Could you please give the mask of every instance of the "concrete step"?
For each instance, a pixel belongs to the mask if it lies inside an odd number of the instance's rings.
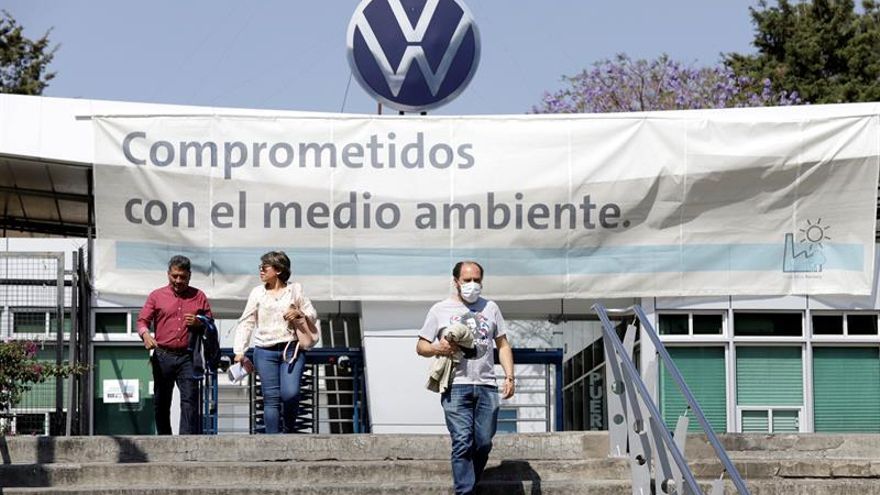
[[[217,462],[245,459],[252,461],[323,460],[328,459],[345,460],[426,459],[447,460],[450,449],[448,435],[360,435],[309,435],[257,436],[241,435],[160,437],[154,436],[36,437],[0,437],[0,462],[28,464],[61,462],[73,463],[88,459],[98,462],[200,461]],[[815,459],[875,459],[880,435],[872,434],[806,434],[790,435],[726,434],[719,437],[732,458]],[[496,459],[599,459],[607,457],[609,450],[607,432],[563,432],[504,435],[495,436],[493,454]],[[687,442],[686,455],[691,460],[715,459],[714,453],[704,435],[690,435]]]
[[[451,483],[412,482],[408,483],[382,483],[369,485],[346,483],[329,483],[306,486],[291,486],[270,484],[248,485],[244,484],[198,487],[171,487],[131,485],[125,487],[29,488],[4,488],[3,495],[50,494],[77,495],[227,495],[231,493],[242,495],[368,495],[382,494],[403,495],[448,495],[452,493]],[[480,484],[481,495],[521,495],[538,493],[545,495],[632,495],[632,489],[628,481],[613,480],[563,481],[534,480],[518,482],[493,482]],[[873,480],[846,480],[836,481],[807,479],[782,482],[763,481],[748,483],[752,495],[880,495],[880,484]],[[725,495],[737,494],[734,488],[729,482],[725,484]],[[704,493],[708,492],[710,486],[709,482],[700,482]]]
[[[23,464],[77,463],[87,459],[91,462],[173,462],[196,461],[210,462],[261,461],[304,461],[337,460],[361,461],[394,459],[403,460],[448,460],[450,451],[449,435],[359,435],[240,435],[159,437],[155,436],[31,437],[0,437],[0,462]],[[565,460],[601,459],[608,456],[607,434],[600,432],[565,432],[504,435],[495,436],[492,456],[496,459]]]
[[[204,486],[252,482],[296,486],[304,486],[323,483],[329,480],[344,480],[350,483],[374,484],[392,480],[396,483],[427,482],[445,482],[452,479],[450,461],[419,461],[236,462],[213,463],[197,462],[165,463],[101,463],[25,465],[0,465],[0,487],[26,487],[125,486],[133,484],[147,484],[156,479],[176,480],[175,484],[182,486]],[[619,459],[597,460],[526,461],[518,460],[490,461],[484,474],[484,480],[501,481],[544,480],[629,479],[629,469],[627,461]]]
[[[783,457],[794,458],[813,458],[817,457],[846,459],[863,458],[875,458],[877,454],[877,446],[880,442],[880,434],[844,434],[802,433],[800,434],[724,434],[719,436],[720,441],[731,457],[748,457],[753,458],[762,456],[777,458]],[[705,435],[688,435],[686,450],[689,458],[698,459],[714,457],[714,452]]]
[[[170,479],[180,486],[207,486],[256,482],[270,484],[285,484],[295,487],[324,483],[328,480],[344,480],[351,483],[374,484],[392,480],[396,483],[431,482],[441,483],[452,479],[449,461],[413,461],[334,461],[268,462],[89,463],[22,464],[0,465],[0,487],[58,487],[127,486],[133,484],[147,484],[156,479]],[[490,461],[484,476],[486,481],[547,481],[630,480],[628,461],[621,459],[589,460],[532,461],[516,460]],[[828,459],[808,461],[752,459],[736,461],[737,468],[747,481],[814,479],[818,480],[873,479],[880,481],[880,461]],[[690,464],[697,478],[716,479],[722,474],[720,464],[709,461],[695,461]]]
[[[208,462],[86,463],[20,464],[0,465],[0,486],[13,487],[122,485],[144,483],[157,479],[173,479],[186,486],[253,481],[299,485],[319,483],[329,479],[342,479],[354,483],[375,483],[393,479],[398,482],[441,481],[451,479],[450,461],[430,460],[404,461],[390,460],[386,461],[307,461],[285,462]],[[484,480],[589,480],[593,479],[626,480],[631,478],[627,459],[607,459],[538,461],[532,460],[492,460],[487,467]],[[814,478],[818,479],[880,479],[880,461],[861,459],[818,459],[808,460],[740,459],[734,462],[745,480]],[[722,469],[719,463],[708,460],[691,461],[692,470],[698,478],[713,479],[721,476]]]

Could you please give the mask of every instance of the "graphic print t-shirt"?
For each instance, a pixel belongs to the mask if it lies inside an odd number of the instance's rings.
[[[453,384],[478,384],[495,385],[493,350],[494,339],[506,335],[506,325],[498,305],[492,301],[481,298],[472,304],[465,304],[457,300],[447,299],[436,303],[429,311],[424,324],[419,333],[420,337],[433,342],[442,335],[441,330],[458,323],[466,324],[472,331],[477,355],[470,359],[463,359],[457,364],[454,374]]]

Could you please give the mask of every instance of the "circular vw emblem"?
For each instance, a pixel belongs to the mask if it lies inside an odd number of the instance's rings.
[[[475,73],[479,60],[479,36],[477,27],[469,10],[461,0],[362,0],[351,19],[347,35],[349,63],[361,86],[378,101],[401,111],[423,111],[436,108],[450,101],[463,91]]]

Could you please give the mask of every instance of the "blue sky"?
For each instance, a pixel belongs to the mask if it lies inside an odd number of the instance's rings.
[[[145,2],[110,0],[6,0],[3,5],[25,28],[26,35],[33,38],[53,27],[51,38],[62,45],[51,67],[58,74],[44,94],[50,96],[234,107],[357,113],[375,113],[376,105],[351,77],[345,52],[347,27],[358,0],[300,0],[251,2],[150,0]],[[479,69],[465,92],[456,100],[431,114],[521,114],[539,102],[544,91],[560,88],[562,75],[574,74],[598,60],[623,52],[635,57],[654,57],[664,52],[679,60],[704,65],[716,64],[722,52],[752,52],[753,29],[748,10],[753,1],[716,0],[614,1],[564,0],[466,0],[481,30],[482,57]]]

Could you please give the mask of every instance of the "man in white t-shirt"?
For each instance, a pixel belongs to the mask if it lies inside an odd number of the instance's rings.
[[[451,386],[440,397],[452,443],[451,461],[456,494],[473,494],[482,474],[492,447],[492,438],[496,432],[500,399],[495,377],[492,341],[498,349],[500,363],[506,373],[501,389],[501,399],[511,398],[515,392],[514,366],[511,348],[506,336],[506,325],[497,303],[480,297],[484,271],[476,261],[463,261],[456,264],[452,273],[457,294],[432,306],[419,333],[417,353],[423,357],[452,356],[458,349],[456,344],[440,337],[442,330],[456,323],[462,323],[470,327],[473,333],[476,354],[471,359],[463,359],[456,365]]]

